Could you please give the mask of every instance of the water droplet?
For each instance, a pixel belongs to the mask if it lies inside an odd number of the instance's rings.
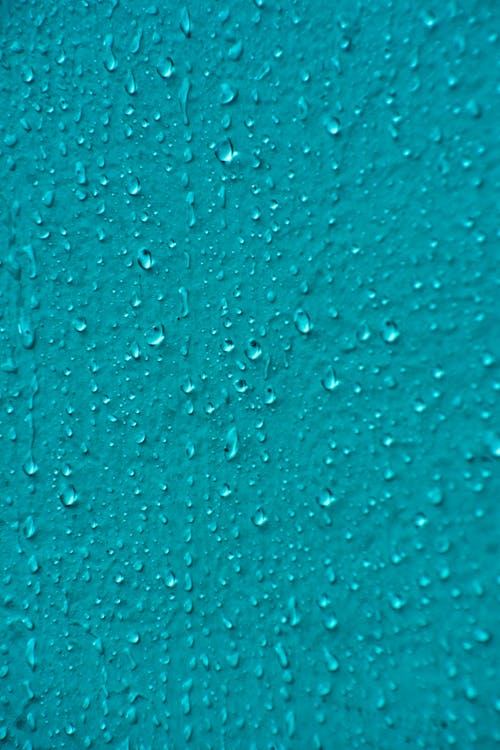
[[[160,76],[164,79],[168,79],[174,74],[175,70],[174,62],[170,57],[166,57],[166,58],[159,62],[157,66],[157,71]]]
[[[272,387],[268,386],[265,390],[265,394],[264,399],[266,405],[272,405],[276,400],[276,395]]]
[[[242,54],[243,50],[243,46],[242,41],[238,40],[229,48],[228,53],[228,58],[233,61],[238,61]]]
[[[150,270],[153,265],[153,260],[152,255],[150,250],[146,248],[141,248],[138,252],[137,257],[137,261],[140,267],[144,270]]]
[[[397,326],[395,322],[391,321],[385,321],[381,333],[383,340],[387,343],[394,343],[398,339],[400,334]]]
[[[311,320],[307,312],[300,308],[295,311],[294,318],[294,323],[296,328],[298,332],[305,335],[310,333],[313,327]]]
[[[255,339],[251,339],[248,343],[247,347],[245,351],[246,356],[252,361],[256,360],[260,357],[262,353],[262,349],[259,343]]]
[[[333,368],[334,367],[329,366],[326,371],[325,375],[321,382],[325,390],[330,392],[337,388],[340,383]]]
[[[189,12],[187,7],[182,7],[180,14],[180,21],[179,25],[182,32],[186,38],[191,38],[191,21]]]
[[[126,191],[130,196],[134,196],[138,195],[141,191],[141,187],[139,179],[135,175],[130,175],[127,180],[126,185]]]
[[[32,539],[36,532],[36,528],[33,516],[29,515],[25,520],[22,526],[22,530],[24,535],[26,539]]]
[[[168,571],[167,571],[165,575],[164,580],[165,585],[169,588],[173,588],[176,584],[177,583],[177,579],[174,573],[170,570]]]
[[[72,485],[67,485],[62,491],[60,495],[60,499],[62,503],[65,507],[70,507],[76,504],[77,500],[77,493],[75,489]]]
[[[80,333],[84,332],[87,328],[87,323],[85,318],[81,317],[78,317],[73,320],[73,326],[75,330],[79,333]]]
[[[107,34],[105,37],[103,42],[105,50],[104,59],[104,66],[108,72],[113,72],[117,67],[118,63],[113,51],[113,45],[114,39],[112,34]]]
[[[331,135],[338,135],[340,132],[340,123],[337,118],[332,116],[328,116],[325,120],[325,127],[327,131]]]
[[[267,515],[265,511],[262,507],[259,507],[253,515],[251,520],[256,527],[262,527],[266,524],[268,519]]]
[[[34,476],[38,471],[38,466],[36,462],[32,456],[29,456],[23,465],[23,470],[27,476]]]
[[[135,95],[137,92],[137,85],[133,73],[129,70],[126,77],[125,88],[126,92],[130,95]]]
[[[500,458],[500,436],[491,431],[486,434],[486,444],[491,454],[495,458]]]
[[[237,152],[234,151],[233,145],[230,139],[226,139],[218,144],[215,150],[215,154],[217,159],[223,164],[230,164],[233,160]]]
[[[405,606],[406,602],[402,596],[398,594],[391,593],[389,596],[389,603],[392,608],[396,611],[401,610]]]
[[[432,488],[428,492],[428,497],[432,504],[437,506],[443,502],[443,490],[437,486]]]
[[[226,442],[224,450],[227,460],[231,460],[237,455],[239,447],[238,434],[236,429],[237,428],[233,426],[228,432],[226,438]]]
[[[145,337],[148,344],[153,347],[160,345],[164,341],[165,337],[165,332],[164,327],[161,323],[153,325],[145,334]]]
[[[318,503],[321,507],[325,508],[329,508],[336,502],[336,498],[333,494],[329,488],[324,488],[320,493],[318,497]]]
[[[18,330],[21,337],[21,342],[23,347],[28,350],[33,348],[35,344],[36,340],[36,333],[30,321],[23,312],[20,319],[18,326]]]
[[[241,379],[237,379],[234,383],[234,386],[237,392],[240,393],[245,393],[249,388],[248,384],[245,380],[240,378]]]
[[[184,380],[182,386],[181,384],[181,389],[186,395],[191,393],[195,390],[195,386],[190,376],[187,376]]]
[[[238,91],[226,82],[221,83],[221,104],[228,105],[235,101],[238,95]]]

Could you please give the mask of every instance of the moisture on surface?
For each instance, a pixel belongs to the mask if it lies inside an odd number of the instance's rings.
[[[0,747],[10,750],[400,750],[404,748],[492,750],[500,745],[499,621],[500,425],[499,394],[500,4],[491,0],[210,0],[183,4],[137,0],[2,0],[0,14]]]

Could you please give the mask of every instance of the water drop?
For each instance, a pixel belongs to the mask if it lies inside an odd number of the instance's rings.
[[[128,71],[126,78],[125,84],[125,88],[126,92],[130,95],[135,95],[137,92],[137,86],[134,75],[131,71]]]
[[[329,488],[326,488],[321,491],[317,499],[319,505],[323,508],[329,508],[336,502],[336,498],[333,494]]]
[[[233,459],[237,455],[239,447],[238,434],[236,429],[237,428],[233,426],[228,432],[226,438],[226,442],[224,450],[228,461]]]
[[[150,250],[146,248],[141,248],[138,252],[137,257],[137,261],[140,267],[144,270],[150,270],[153,265],[153,260],[152,255]]]
[[[173,74],[175,70],[174,62],[170,57],[166,57],[166,58],[159,62],[157,66],[157,71],[160,76],[164,79],[169,79]]]
[[[164,327],[161,323],[153,325],[145,334],[145,337],[148,344],[153,347],[160,345],[164,341],[165,337],[165,332]]]
[[[35,330],[31,324],[30,320],[23,313],[18,324],[18,330],[21,337],[21,342],[23,347],[28,350],[33,348],[35,344],[36,340],[36,335]]]
[[[87,328],[87,323],[85,318],[81,317],[78,317],[73,320],[73,326],[75,330],[79,333],[80,333],[84,332]]]
[[[381,333],[382,339],[387,343],[393,343],[399,338],[400,334],[397,325],[392,321],[386,321],[383,326]]]
[[[23,470],[27,476],[34,476],[38,471],[38,466],[36,462],[32,456],[29,456],[23,465]]]
[[[310,333],[313,327],[310,317],[307,312],[300,308],[295,311],[294,318],[294,323],[296,328],[298,332],[305,335]]]
[[[238,91],[226,82],[221,83],[221,104],[228,105],[235,101],[238,95]]]
[[[180,21],[179,26],[182,32],[186,38],[191,38],[191,21],[189,11],[186,7],[182,7],[180,14]]]
[[[230,60],[235,61],[239,60],[242,54],[243,50],[243,46],[242,41],[238,40],[229,48],[228,52],[228,56]]]
[[[75,489],[72,485],[67,485],[62,491],[60,495],[60,499],[62,503],[65,507],[70,507],[76,504],[77,500],[77,493]]]
[[[230,139],[226,139],[219,143],[216,148],[215,151],[216,158],[223,164],[230,164],[233,160],[237,152],[234,151],[232,143]]]
[[[134,196],[138,195],[141,191],[141,185],[139,180],[135,175],[130,175],[127,181],[126,186],[126,191],[130,196]]]
[[[327,369],[325,374],[321,382],[323,387],[326,391],[330,392],[337,388],[340,382],[337,378],[336,374],[332,366],[329,366]]]
[[[275,403],[276,399],[276,395],[273,388],[270,386],[268,386],[265,391],[264,401],[266,405],[271,405]]]
[[[266,523],[268,519],[267,515],[265,511],[262,507],[259,507],[253,515],[251,520],[256,527],[263,527]]]
[[[260,357],[262,353],[262,349],[259,343],[255,339],[251,339],[248,343],[247,348],[246,346],[245,352],[246,356],[252,361],[256,360]]]
[[[338,135],[340,132],[340,122],[336,117],[328,116],[325,120],[325,127],[327,131],[330,135]]]

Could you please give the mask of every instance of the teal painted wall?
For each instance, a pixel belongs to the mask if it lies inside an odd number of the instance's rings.
[[[500,745],[499,638],[499,177],[499,4],[495,2],[276,1],[165,3],[135,1],[3,2],[0,11],[0,580],[0,747],[12,749],[389,750],[409,748],[492,750]]]

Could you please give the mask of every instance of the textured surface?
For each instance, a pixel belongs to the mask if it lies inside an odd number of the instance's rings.
[[[500,427],[498,422],[499,360],[499,5],[495,2],[241,2],[181,5],[135,2],[2,2],[0,13],[0,368],[1,568],[0,739],[6,748],[206,749],[481,748],[500,746],[500,694],[498,687]]]

